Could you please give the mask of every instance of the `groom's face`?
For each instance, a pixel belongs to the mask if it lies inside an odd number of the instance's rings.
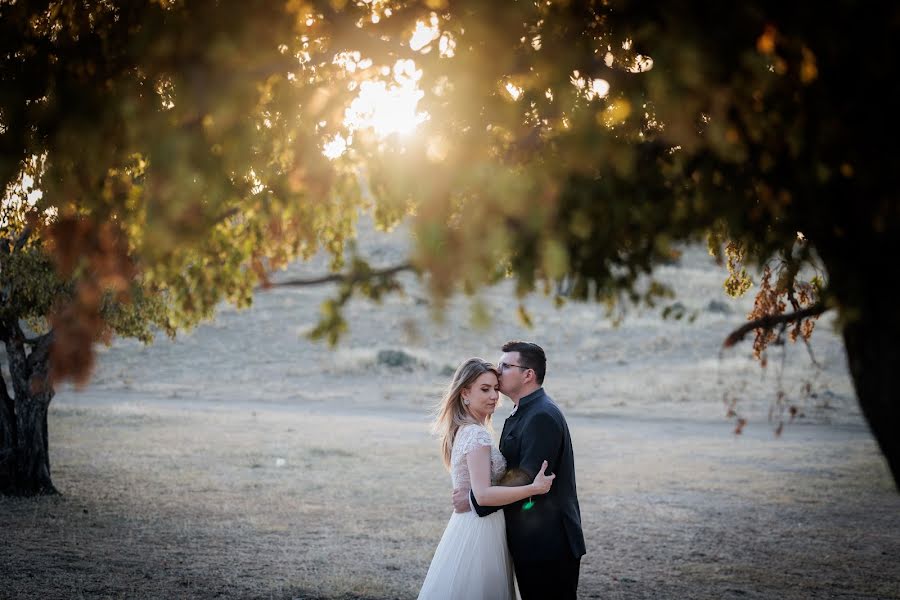
[[[522,386],[523,370],[514,365],[520,365],[520,357],[518,352],[508,352],[502,354],[499,360],[498,366],[500,370],[500,379],[499,377],[500,392],[507,396],[514,396]]]

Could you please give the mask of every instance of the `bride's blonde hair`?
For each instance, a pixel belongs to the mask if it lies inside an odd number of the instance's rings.
[[[471,414],[462,399],[462,390],[471,387],[477,378],[488,372],[492,372],[499,378],[499,372],[493,364],[477,357],[468,359],[459,366],[437,408],[432,430],[440,439],[442,459],[445,467],[450,468],[451,456],[452,449],[456,434],[463,425],[470,424],[480,424]],[[491,425],[491,416],[489,415],[485,423],[489,428]]]

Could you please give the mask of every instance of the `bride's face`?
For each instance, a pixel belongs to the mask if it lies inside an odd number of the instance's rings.
[[[483,421],[494,412],[497,406],[499,398],[499,383],[496,375],[492,372],[486,372],[477,378],[469,388],[462,391],[463,400],[468,401],[467,409],[479,421]]]

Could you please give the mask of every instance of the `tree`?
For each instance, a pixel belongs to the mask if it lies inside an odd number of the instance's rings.
[[[221,299],[246,306],[264,274],[293,258],[309,256],[322,246],[333,252],[337,269],[359,208],[340,192],[348,176],[336,172],[321,153],[314,130],[329,104],[317,99],[318,88],[292,80],[300,68],[294,18],[269,2],[126,3],[52,1],[48,2],[0,2],[0,183],[4,195],[0,225],[0,334],[5,346],[10,385],[0,384],[0,492],[20,494],[54,493],[48,456],[47,411],[57,380],[86,381],[92,362],[92,344],[115,335],[130,335],[149,341],[157,330],[172,334],[210,316]]]
[[[891,67],[899,9],[835,3],[813,15],[789,3],[668,2],[651,6],[627,0],[576,2],[382,1],[184,2],[160,0],[117,7],[88,2],[1,2],[0,182],[9,193],[27,172],[43,194],[32,218],[7,237],[14,254],[31,248],[53,258],[64,293],[48,295],[54,377],[85,374],[88,343],[106,329],[100,299],[115,295],[119,306],[138,307],[133,282],[163,317],[168,332],[207,316],[221,297],[248,303],[252,286],[285,261],[327,246],[338,268],[358,210],[370,210],[385,228],[410,214],[415,246],[409,265],[424,278],[436,301],[512,275],[519,294],[557,290],[564,279],[576,299],[657,303],[669,291],[645,279],[678,242],[708,239],[713,252],[729,265],[728,292],[741,294],[749,286],[744,264],[766,267],[751,322],[726,342],[756,330],[756,351],[780,336],[809,337],[816,315],[837,310],[859,403],[898,484],[900,478],[900,412],[890,384],[900,361],[894,343],[900,323],[884,281],[900,244],[892,142],[897,127],[889,112],[899,93]],[[334,341],[344,327],[340,306],[357,291],[376,295],[392,288],[395,269],[375,270],[358,257],[317,332]]]

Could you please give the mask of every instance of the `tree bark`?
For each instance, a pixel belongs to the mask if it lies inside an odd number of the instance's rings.
[[[0,492],[3,492],[11,481],[15,470],[14,449],[17,445],[17,429],[15,414],[14,402],[8,391],[5,380],[0,372]]]
[[[840,325],[846,351],[849,369],[860,408],[891,472],[896,488],[900,492],[900,397],[897,390],[900,361],[900,317],[889,282],[896,269],[894,262],[900,251],[900,231],[886,231],[879,235],[871,229],[871,217],[864,210],[858,214],[850,211],[846,220],[848,235],[847,239],[832,239],[831,243],[819,244],[817,248],[828,273],[828,287],[840,311]]]
[[[892,315],[884,319],[873,315],[886,314],[875,311],[863,311],[862,315],[844,326],[843,333],[849,368],[862,412],[888,464],[896,487],[900,492],[900,400],[897,389],[900,370],[900,347],[898,343],[900,332],[897,319]]]
[[[11,398],[3,380],[0,401],[4,406],[0,410],[0,466],[0,494],[32,496],[58,493],[52,482],[49,457],[48,422],[48,409],[54,393],[49,374],[49,357],[53,334],[39,337],[30,353],[26,352],[25,338],[18,323],[5,323],[0,330],[6,347],[13,392]]]

